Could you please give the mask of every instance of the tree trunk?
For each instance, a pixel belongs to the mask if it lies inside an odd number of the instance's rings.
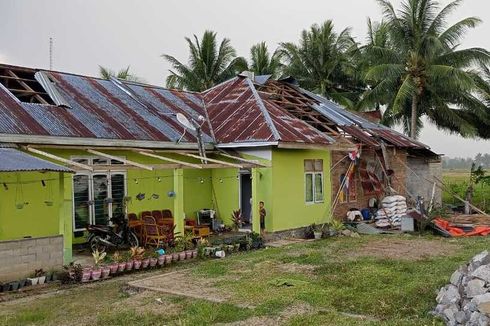
[[[411,138],[416,139],[417,137],[417,129],[416,131],[417,125],[417,113],[418,97],[416,93],[415,92],[412,96],[411,116],[410,136]]]

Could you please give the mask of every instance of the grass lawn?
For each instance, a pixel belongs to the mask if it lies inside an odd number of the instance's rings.
[[[448,186],[451,192],[458,194],[460,197],[465,198],[465,194],[469,183],[469,170],[461,170],[451,169],[449,170],[443,170],[443,179],[444,183]],[[475,186],[475,190],[473,198],[473,204],[487,212],[490,211],[490,185],[484,184],[479,184]],[[445,191],[443,193],[443,203],[457,205],[462,205],[461,201],[455,199],[449,192]]]
[[[477,253],[489,248],[490,238],[445,239],[431,236],[401,236],[365,236],[360,238],[339,238],[316,241],[234,255],[222,260],[210,260],[182,265],[151,273],[129,276],[103,282],[74,287],[0,303],[0,325],[206,325],[219,323],[240,325],[443,325],[429,314],[434,305],[437,290],[446,283],[454,270]],[[205,300],[175,296],[153,291],[135,291],[128,293],[126,285],[128,281],[177,270],[186,274],[187,285],[202,286],[203,294],[212,289],[213,295],[223,294],[226,302],[218,303]]]

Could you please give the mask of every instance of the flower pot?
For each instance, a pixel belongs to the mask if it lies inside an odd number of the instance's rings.
[[[165,258],[165,264],[169,265],[170,264],[171,264],[174,258],[172,254],[168,254],[164,256]]]
[[[115,263],[114,263],[110,265],[109,266],[110,270],[110,274],[116,274],[118,272],[119,264]]]
[[[130,260],[132,261],[127,261],[126,264],[126,271],[130,271],[132,270],[134,265],[134,261]]]
[[[180,256],[179,253],[173,253],[172,256],[172,261],[176,262],[179,261]]]
[[[197,258],[198,254],[198,250],[197,249],[193,249],[191,252],[192,254],[192,258]]]
[[[133,269],[138,270],[141,268],[142,262],[141,260],[134,260],[133,263]]]
[[[179,252],[179,260],[181,260],[181,261],[186,259],[186,254],[183,250],[183,252]]]
[[[126,267],[126,262],[120,262],[122,263],[118,263],[118,272],[120,273],[125,271]]]
[[[187,250],[186,252],[185,250],[186,258],[187,259],[191,259],[192,257],[192,250]]]
[[[84,283],[90,281],[91,276],[92,274],[92,270],[89,268],[84,268],[82,271],[82,280],[80,280]]]
[[[52,276],[52,280],[53,282],[58,281],[58,274],[57,272],[53,272]]]
[[[31,286],[32,285],[37,285],[39,282],[39,278],[37,277],[33,277],[35,278],[29,278],[27,279]]]
[[[158,266],[163,266],[165,264],[166,258],[167,255],[162,255],[158,257],[157,262]]]
[[[109,266],[105,266],[103,267],[102,268],[102,272],[101,277],[104,279],[108,277],[109,277],[111,270]]]
[[[315,231],[313,232],[314,236],[314,239],[318,239],[317,240],[322,238],[322,232],[320,231]]]
[[[158,259],[156,258],[150,258],[149,261],[149,266],[151,267],[155,267],[157,265]]]
[[[141,264],[142,269],[144,269],[148,268],[150,262],[149,258],[144,259],[142,261],[142,266]]]
[[[45,276],[40,276],[39,279],[38,283],[40,284],[44,284],[46,280],[46,276],[44,275]]]
[[[6,292],[10,290],[11,285],[8,283],[4,283],[6,284],[2,284],[1,289],[2,292]]]
[[[17,281],[12,282],[8,283],[10,284],[10,291],[15,291],[19,289],[19,282]]]
[[[102,269],[99,268],[97,269],[92,270],[91,277],[92,280],[96,281],[100,279],[102,273]]]

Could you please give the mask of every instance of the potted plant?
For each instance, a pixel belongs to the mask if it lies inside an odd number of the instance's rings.
[[[133,269],[134,263],[134,262],[131,257],[131,252],[128,251],[123,254],[124,260],[126,265],[125,266],[125,270],[127,271],[131,271]]]
[[[149,265],[150,267],[154,267],[157,266],[159,256],[158,252],[155,251],[151,253],[149,259]]]
[[[161,254],[156,251],[155,253],[158,255],[157,258],[157,265],[159,266],[163,266],[165,263],[166,256],[168,255],[168,251],[164,251],[164,252],[165,253]]]
[[[28,285],[27,279],[26,278],[22,278],[24,279],[19,280],[19,289],[24,287]]]
[[[329,235],[332,236],[338,235],[341,231],[345,229],[345,228],[344,224],[340,221],[336,219],[333,219],[329,224]]]
[[[114,254],[111,256],[107,255],[105,259],[106,263],[110,270],[110,274],[113,275],[117,273],[118,271],[118,263],[114,261]]]
[[[182,260],[181,261],[186,259],[185,246],[185,240],[182,236],[175,238],[175,246],[174,248],[176,253],[178,253],[178,260]],[[175,259],[175,256],[174,257]]]
[[[142,264],[143,257],[145,250],[144,248],[140,247],[131,247],[130,250],[130,255],[131,259],[133,262],[133,267],[135,270],[139,270]]]
[[[92,254],[94,261],[94,267],[92,271],[92,275],[91,276],[92,280],[99,280],[102,275],[102,269],[100,266],[101,262],[103,261],[106,256],[106,252],[100,252],[96,249]]]
[[[164,254],[165,260],[165,264],[167,265],[169,265],[173,262],[171,261],[175,261],[173,253],[172,248],[167,248],[165,255]]]
[[[315,224],[315,222],[312,226],[314,238],[315,239],[317,240],[322,238],[323,233],[323,229],[324,225],[320,224]]]
[[[205,248],[209,246],[209,243],[207,239],[201,237],[197,242],[197,245],[195,250],[195,255],[200,257],[204,257],[205,255]]]
[[[151,254],[147,252],[145,252],[143,253],[142,262],[142,269],[145,269],[149,267],[150,265],[150,258]]]
[[[121,254],[117,251],[112,255],[112,260],[113,260],[116,265],[117,263],[118,269],[117,267],[117,272],[120,273],[124,272],[126,268],[126,262]]]
[[[233,226],[234,231],[238,231],[241,228],[242,224],[242,217],[241,210],[233,210],[231,217],[232,218]]]
[[[172,261],[175,262],[179,261],[180,256],[176,248],[176,247],[172,248],[169,248],[169,252],[171,253],[172,257]]]
[[[192,233],[191,232],[187,232],[184,236],[183,238],[185,254],[187,256],[184,258],[188,259],[191,259],[193,256],[194,244],[193,240],[194,238]]]

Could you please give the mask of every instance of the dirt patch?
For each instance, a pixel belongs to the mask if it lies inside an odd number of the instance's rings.
[[[154,291],[199,299],[203,299],[214,302],[224,302],[230,299],[230,295],[214,286],[214,281],[209,279],[201,278],[191,275],[191,270],[183,270],[159,275],[135,281],[129,282],[128,285],[132,287],[142,288],[147,290]]]
[[[278,264],[276,267],[279,271],[289,273],[296,273],[310,275],[314,275],[314,271],[316,267],[313,265],[304,264],[292,263],[284,263],[282,264]]]
[[[147,313],[171,315],[178,315],[182,308],[180,305],[173,303],[160,294],[156,292],[152,292],[145,290],[136,293],[121,301],[116,302],[113,306],[114,309],[121,311],[127,311],[128,308],[132,308],[137,312],[143,314]]]
[[[388,237],[382,239],[370,242],[362,246],[351,252],[351,257],[355,257],[368,256],[380,258],[392,259],[411,260],[415,261],[443,255],[457,251],[461,247],[455,244],[451,244],[441,240],[412,239],[408,240],[402,239],[393,239]]]

